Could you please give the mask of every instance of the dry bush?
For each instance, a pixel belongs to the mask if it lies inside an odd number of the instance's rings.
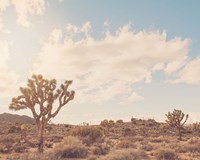
[[[27,152],[28,147],[27,146],[26,144],[15,144],[12,149],[14,152],[18,153],[22,153]]]
[[[125,123],[122,121],[124,120],[117,120],[116,123],[121,124]]]
[[[165,137],[150,137],[149,140],[149,142],[154,143],[161,143],[165,142],[166,143],[170,143],[170,142],[169,138]]]
[[[136,133],[142,136],[146,136],[144,137],[149,136],[149,129],[144,125],[142,126],[140,126],[138,130],[138,133]]]
[[[75,136],[79,136],[84,143],[88,145],[90,145],[98,141],[102,141],[103,139],[103,135],[104,135],[102,131],[99,127],[89,126],[85,126],[77,128],[73,130],[72,131],[72,135]]]
[[[193,144],[186,144],[183,146],[179,146],[176,150],[176,152],[183,153],[189,152],[192,153],[200,153],[200,143],[195,143]]]
[[[56,159],[63,158],[85,158],[87,155],[87,149],[85,145],[83,145],[82,141],[76,137],[70,136],[66,137],[63,141],[64,142],[62,142],[56,146],[53,152],[53,154]]]
[[[147,160],[148,158],[149,157],[145,154],[146,153],[142,151],[138,151],[131,149],[124,149],[120,150],[115,150],[111,152],[105,156],[100,158],[99,160],[140,160],[144,159]]]
[[[135,131],[128,127],[127,127],[123,129],[123,136],[135,136],[136,134],[136,132]]]
[[[136,141],[141,142],[145,140],[144,137],[139,135],[140,136],[135,136],[133,140]]]
[[[12,150],[14,144],[20,140],[15,137],[7,136],[3,136],[1,137],[0,138],[0,153],[10,153]]]
[[[117,144],[117,146],[115,147],[120,148],[136,148],[137,147],[135,143],[130,140],[126,139],[125,139],[121,141]]]
[[[60,135],[56,134],[52,135],[51,136],[51,137],[47,139],[49,141],[53,143],[56,143],[61,142],[64,137]]]
[[[8,133],[20,133],[21,131],[21,130],[20,126],[11,126],[8,131]]]
[[[62,160],[61,158],[57,158],[55,157],[51,154],[41,154],[37,152],[35,153],[27,153],[15,156],[13,155],[8,156],[7,159],[8,160]]]
[[[175,154],[177,153],[171,150],[158,150],[156,154],[156,160],[178,160],[179,159],[177,154]]]
[[[154,148],[154,146],[148,143],[145,144],[140,147],[141,150],[148,151],[152,151]]]
[[[99,144],[98,144],[92,147],[92,150],[93,154],[98,155],[105,155],[109,153],[110,149],[110,147],[105,143],[101,143]]]
[[[92,155],[88,157],[87,160],[97,160],[97,156],[93,155]]]

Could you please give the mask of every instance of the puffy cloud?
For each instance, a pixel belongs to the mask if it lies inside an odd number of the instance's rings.
[[[0,11],[5,11],[7,7],[13,5],[17,14],[17,23],[25,27],[27,27],[31,26],[31,23],[29,19],[29,16],[38,15],[42,15],[44,13],[45,7],[45,0],[0,0]]]
[[[1,16],[0,19],[0,32],[4,27],[4,26]]]
[[[14,6],[17,13],[17,22],[23,26],[25,27],[29,27],[31,24],[32,23],[28,20],[28,16],[33,15],[42,15],[44,11],[45,7],[45,0],[12,0],[11,2]]]
[[[186,63],[189,50],[190,40],[176,37],[168,41],[166,32],[152,31],[141,31],[137,32],[131,29],[131,25],[125,25],[121,27],[113,34],[106,30],[105,35],[100,39],[96,39],[90,35],[92,28],[90,22],[87,22],[81,26],[72,25],[72,24],[67,25],[67,31],[66,35],[62,33],[62,31],[58,29],[53,30],[49,37],[42,45],[42,49],[38,54],[38,60],[34,66],[33,72],[45,74],[46,76],[55,77],[59,79],[74,79],[73,89],[74,87],[77,91],[77,102],[92,101],[98,102],[107,101],[115,99],[119,101],[119,103],[130,102],[130,103],[139,100],[143,100],[143,97],[134,92],[133,86],[135,83],[143,81],[149,84],[152,80],[152,73],[159,70],[169,75],[176,72]]]
[[[83,27],[79,27],[77,26],[72,24],[68,24],[66,28],[67,29],[67,33],[68,33],[70,37],[75,35],[76,34],[80,33],[84,33],[86,37],[89,37],[90,36],[90,32],[92,27],[90,22],[89,21],[85,22],[82,26]]]
[[[0,0],[0,11],[4,11],[10,4],[10,0]]]
[[[178,73],[178,78],[175,78],[177,79],[170,81],[173,83],[181,83],[196,84],[200,84],[200,57],[198,58],[197,58],[193,60],[192,60],[186,64],[182,70]]]
[[[0,73],[0,96],[2,97],[6,97],[10,96],[11,93],[14,92],[14,89],[17,83],[17,81],[18,75],[14,72],[9,69],[7,63],[7,61],[9,57],[9,45],[7,41],[0,41]]]

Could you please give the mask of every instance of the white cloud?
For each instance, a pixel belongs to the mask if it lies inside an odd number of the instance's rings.
[[[2,18],[0,16],[0,31],[3,30],[4,26],[4,24]]]
[[[58,0],[58,2],[62,3],[63,2],[65,1],[63,0]]]
[[[13,93],[16,86],[17,82],[18,75],[12,71],[8,68],[7,61],[9,57],[9,45],[7,41],[0,41],[0,97],[9,97],[11,93]]]
[[[89,37],[90,35],[91,29],[92,27],[90,22],[89,21],[85,22],[82,26],[83,27],[79,27],[77,26],[72,24],[68,24],[66,28],[69,36],[71,37],[75,35],[76,34],[80,33],[84,33],[86,37]]]
[[[13,4],[17,13],[17,22],[23,26],[25,27],[29,27],[31,24],[31,23],[28,19],[29,16],[34,15],[42,15],[44,11],[45,7],[45,0],[12,0],[11,3],[12,4]]]
[[[41,50],[38,54],[38,60],[34,66],[33,72],[45,74],[46,76],[55,77],[59,79],[73,79],[74,81],[73,87],[77,92],[76,100],[80,102],[99,102],[113,100],[119,101],[119,103],[130,102],[143,99],[143,97],[134,92],[133,87],[135,83],[143,81],[149,84],[152,80],[152,73],[160,70],[164,72],[168,75],[178,71],[186,62],[190,44],[190,40],[177,38],[177,37],[168,41],[166,32],[152,31],[153,32],[143,31],[137,32],[130,29],[130,25],[121,26],[113,35],[107,30],[104,36],[99,41],[90,35],[92,28],[90,22],[87,22],[81,26],[76,26],[71,24],[67,25],[67,34],[63,35],[61,30],[56,29],[51,33],[49,38],[44,42]]]
[[[192,60],[186,64],[184,68],[178,73],[178,78],[174,80],[170,81],[173,83],[181,83],[196,84],[200,84],[200,58],[195,58],[197,59]]]
[[[2,11],[6,10],[6,9],[10,4],[10,0],[0,0],[0,11]]]
[[[39,15],[43,15],[45,8],[45,0],[0,0],[0,10],[1,12],[5,11],[8,7],[13,5],[17,14],[17,23],[25,27],[30,27],[32,25],[30,21],[30,16]]]

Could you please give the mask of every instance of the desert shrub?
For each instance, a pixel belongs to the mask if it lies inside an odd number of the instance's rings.
[[[121,141],[117,144],[116,148],[117,147],[118,148],[136,148],[137,147],[135,143],[129,140],[126,139]]]
[[[155,138],[154,137],[150,137],[149,140],[151,143],[161,143],[165,142],[166,143],[170,143],[170,142],[169,138],[161,137],[159,136]]]
[[[45,145],[47,148],[53,148],[53,143],[51,142],[46,142]]]
[[[59,135],[55,134],[57,135],[52,135],[50,139],[49,140],[50,142],[55,143],[61,142],[63,138],[64,137]]]
[[[159,150],[156,155],[156,160],[178,160],[178,155],[176,154],[177,153],[171,150]]]
[[[135,136],[136,135],[135,131],[130,128],[126,127],[127,128],[124,128],[123,132],[123,136]]]
[[[148,136],[149,132],[148,128],[145,126],[140,126],[138,132],[139,135],[144,136]]]
[[[199,132],[200,130],[200,122],[194,122],[196,123],[192,123],[192,127],[193,131],[195,131]]]
[[[85,158],[87,155],[87,149],[85,147],[81,146],[72,146],[74,147],[70,146],[68,146],[61,149],[56,151],[55,157],[60,158],[58,157],[63,158]]]
[[[10,153],[12,150],[12,148],[15,142],[19,140],[17,139],[13,137],[13,138],[9,136],[3,137],[3,135],[0,139],[0,145],[1,143],[0,148],[0,153]]]
[[[152,145],[148,143],[144,144],[140,147],[141,150],[148,151],[152,151],[154,149],[153,145]]]
[[[55,157],[51,154],[41,154],[37,152],[38,153],[26,153],[19,155],[11,155],[6,158],[9,160],[62,160],[61,158],[57,158]]]
[[[97,157],[94,155],[92,155],[88,157],[87,160],[97,160]]]
[[[111,152],[105,156],[99,159],[100,160],[140,160],[144,159],[147,160],[148,158],[148,156],[144,153],[146,152],[140,151],[136,151],[132,149],[124,149],[120,150],[115,150]]]
[[[137,119],[133,117],[131,117],[131,121],[133,124],[137,124]]]
[[[194,143],[192,144],[188,144],[184,145],[184,147],[181,147],[185,149],[184,150],[188,151],[186,152],[195,153],[200,153],[200,143]],[[183,149],[182,149],[182,150],[183,150]]]
[[[150,118],[150,120],[149,118],[146,122],[146,126],[151,127],[158,125],[158,124],[155,120]]]
[[[62,141],[64,142],[62,142],[55,147],[54,151],[53,155],[54,153],[55,158],[85,158],[87,155],[87,148],[83,145],[82,141],[77,138],[78,137],[69,136],[67,137]]]
[[[102,129],[101,131],[99,127],[89,126],[83,126],[85,127],[80,127],[75,129],[75,130],[72,131],[72,135],[75,136],[79,136],[84,143],[88,145],[92,144],[98,141],[98,140],[102,140],[104,133],[103,135]]]
[[[116,123],[122,124],[123,122],[123,120],[117,120]]]
[[[21,144],[17,143],[13,145],[12,150],[17,153],[22,153],[27,152],[27,147],[28,149],[27,144]]]
[[[20,133],[21,129],[19,126],[11,126],[8,131],[8,133]]]
[[[38,142],[36,139],[28,139],[30,140],[26,141],[27,145],[32,148],[37,148]]]
[[[1,145],[0,148],[0,153],[10,153],[11,152],[10,148],[9,148],[5,146]]]
[[[105,120],[101,121],[100,125],[104,127],[112,127],[114,125],[114,121],[112,120]]]
[[[108,154],[109,150],[110,152],[110,148],[106,143],[103,143],[95,145],[92,149],[93,154],[98,155],[104,155]]]
[[[134,142],[135,141],[141,142],[144,141],[144,137],[140,135],[139,136],[135,136],[134,138]]]

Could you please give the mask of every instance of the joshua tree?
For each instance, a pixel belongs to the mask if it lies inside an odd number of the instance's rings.
[[[167,121],[166,119],[167,124],[173,127],[177,128],[179,137],[179,140],[182,140],[182,135],[181,131],[183,128],[183,126],[186,122],[189,116],[188,114],[186,115],[180,110],[173,109],[175,110],[171,113],[169,111],[167,115],[166,113]],[[183,120],[185,116],[185,120],[183,122]]]
[[[20,89],[21,95],[12,99],[12,102],[9,107],[10,109],[15,110],[25,109],[27,108],[31,110],[34,119],[38,130],[38,151],[43,153],[44,149],[44,133],[46,125],[50,119],[55,117],[61,109],[62,107],[66,105],[69,101],[74,99],[75,92],[73,91],[68,92],[68,88],[72,83],[72,81],[70,80],[65,81],[65,83],[61,85],[59,89],[56,89],[56,85],[57,83],[55,79],[51,79],[51,80],[46,79],[41,75],[34,75],[33,74],[32,79],[28,79],[27,87],[20,87]],[[57,107],[53,109],[53,105],[56,100],[57,100]]]
[[[27,133],[30,129],[30,126],[27,124],[23,124],[20,126],[21,136],[21,140],[27,141]]]

